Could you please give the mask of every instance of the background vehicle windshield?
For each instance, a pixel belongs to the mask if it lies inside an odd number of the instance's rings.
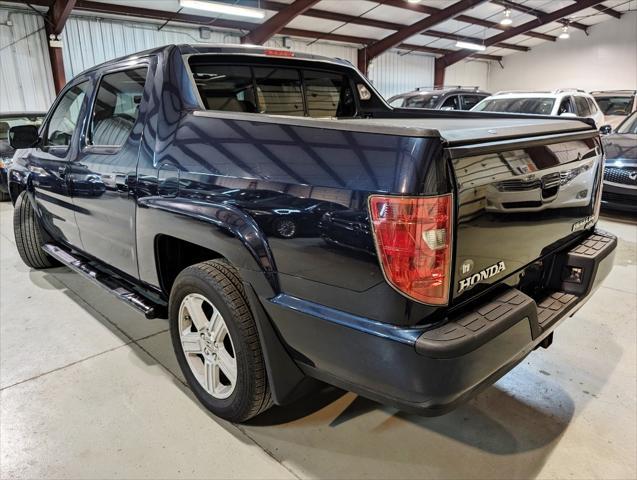
[[[629,117],[617,128],[616,133],[623,134],[637,134],[637,112],[635,112]]]
[[[597,102],[604,115],[627,115],[631,114],[634,96],[594,96]]]
[[[517,98],[486,99],[477,104],[472,110],[475,111],[498,112],[524,113],[529,114],[537,114],[550,115],[556,100],[552,98],[538,98],[520,97]]]
[[[434,94],[426,94],[422,95],[419,95],[407,98],[404,105],[405,108],[430,108],[432,109],[436,107],[440,95]]]

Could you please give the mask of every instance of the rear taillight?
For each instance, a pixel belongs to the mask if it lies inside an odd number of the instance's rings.
[[[435,197],[421,197],[371,196],[369,200],[370,213],[378,255],[386,278],[391,285],[405,295],[420,302],[436,305],[444,305],[448,303],[450,282],[451,245],[452,233],[451,226],[452,196],[449,194]]]

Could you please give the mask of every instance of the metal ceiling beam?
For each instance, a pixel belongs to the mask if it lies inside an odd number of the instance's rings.
[[[484,42],[485,47],[491,46],[499,42],[504,41],[537,27],[553,22],[573,14],[584,9],[592,7],[602,2],[602,0],[579,0],[579,1],[566,7],[547,14],[542,20],[536,19],[530,21],[524,24],[510,28],[506,31],[488,38]],[[436,59],[435,64],[435,81],[444,81],[444,69],[473,54],[472,50],[463,49],[445,55]]]
[[[460,0],[460,1],[427,17],[401,29],[394,33],[374,43],[366,49],[367,56],[370,60],[407,39],[456,16],[467,10],[487,1],[485,0]]]
[[[349,15],[325,10],[309,9],[302,14],[304,16],[345,23],[397,31],[405,27],[407,25],[364,17]],[[454,40],[461,40],[472,42],[481,42],[481,40],[471,37],[428,29],[422,32],[422,35],[438,38],[442,38]],[[279,11],[288,6],[288,4],[276,1],[268,0],[252,0],[249,2],[242,2],[242,5],[258,6],[268,10]],[[529,51],[530,47],[506,43],[495,45],[500,48],[505,48],[518,51]]]
[[[281,34],[286,35],[304,38],[318,39],[322,39],[361,45],[369,45],[377,40],[364,37],[336,34],[331,34],[292,28],[286,28],[281,31]],[[443,55],[454,52],[453,50],[429,47],[411,44],[400,43],[396,48],[407,51],[414,51],[438,55]],[[501,61],[503,57],[494,55],[476,53],[472,57],[479,59],[493,61]]]
[[[294,2],[286,6],[277,13],[255,28],[248,34],[241,39],[241,42],[247,44],[254,44],[261,45],[278,33],[295,18],[308,10],[320,0],[295,0]]]
[[[596,10],[603,13],[613,17],[617,19],[619,19],[622,17],[622,13],[604,5],[600,4],[593,7]]]
[[[131,7],[115,4],[108,4],[86,0],[77,0],[75,10],[86,11],[143,18],[154,20],[165,20],[170,19],[178,22],[206,26],[214,22],[214,26],[222,28],[248,30],[255,27],[255,23],[224,20],[212,21],[210,17],[184,14],[166,11],[143,8]],[[376,39],[354,36],[326,33],[293,28],[284,28],[278,33],[285,35],[313,39],[322,39],[358,45],[369,45],[377,40]],[[453,52],[453,50],[442,49],[408,44],[400,44],[397,48],[409,51],[415,51],[439,55],[443,55]],[[503,60],[501,56],[481,54],[477,53],[472,56],[479,59],[497,61]],[[30,0],[31,5],[49,7],[51,0]]]
[[[443,22],[453,18],[463,12],[480,4],[487,0],[460,0],[460,1],[427,17],[401,29],[363,49],[358,51],[358,67],[363,73],[367,73],[367,64],[374,58],[403,42],[403,41]]]
[[[57,38],[62,32],[69,16],[75,5],[75,0],[55,0],[50,6],[45,17],[45,29],[47,37],[49,55],[55,91],[58,93],[63,89],[66,84],[63,59],[63,51],[61,42]]]
[[[491,0],[491,3],[513,10],[530,15],[534,16],[541,20],[548,13],[534,8],[529,7],[525,5],[518,4],[512,1],[508,0]],[[566,19],[560,19],[556,21],[564,25],[570,25],[571,27],[579,29],[587,33],[588,26],[584,24],[577,22],[570,22]]]
[[[404,0],[375,0],[381,3],[387,5],[431,15],[440,11],[440,9],[426,5],[409,3]],[[462,14],[453,19],[461,22],[499,30],[507,31],[509,28],[498,23]],[[524,35],[535,38],[550,41],[556,41],[557,37],[537,32],[529,31],[524,33]]]

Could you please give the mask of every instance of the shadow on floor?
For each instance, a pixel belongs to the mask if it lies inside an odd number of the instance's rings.
[[[275,407],[239,428],[269,453],[301,476],[329,477],[410,478],[531,478],[536,476],[574,416],[575,407],[572,399],[559,382],[521,365],[494,386],[487,389],[476,398],[447,415],[431,418],[408,414],[332,387],[326,386],[285,407]],[[130,311],[113,298],[103,298],[98,288],[81,279],[82,283],[69,282],[64,269],[55,269],[38,281],[50,283],[51,288],[59,288],[60,282],[65,284],[64,293],[89,304],[87,311],[99,321],[114,325],[127,337],[128,322],[146,322],[142,315]],[[132,350],[150,364],[159,363],[175,374],[174,383],[191,397],[194,404],[203,409],[181,380],[170,360],[173,356],[169,336],[165,334],[148,357],[136,348]],[[235,428],[209,414],[211,420],[220,423],[230,434],[237,435]],[[507,378],[512,379],[524,388],[510,387]],[[165,320],[155,320],[165,326]],[[607,376],[599,372],[602,379]]]

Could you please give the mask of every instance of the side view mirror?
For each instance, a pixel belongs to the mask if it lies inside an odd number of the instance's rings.
[[[9,141],[12,148],[16,149],[31,148],[38,144],[39,140],[38,128],[34,125],[21,125],[10,128],[9,135]]]
[[[561,117],[574,118],[578,117],[577,116],[576,114],[569,112],[565,112],[560,114]]]
[[[610,125],[603,125],[599,128],[599,132],[604,135],[607,135],[612,133],[612,126]]]

